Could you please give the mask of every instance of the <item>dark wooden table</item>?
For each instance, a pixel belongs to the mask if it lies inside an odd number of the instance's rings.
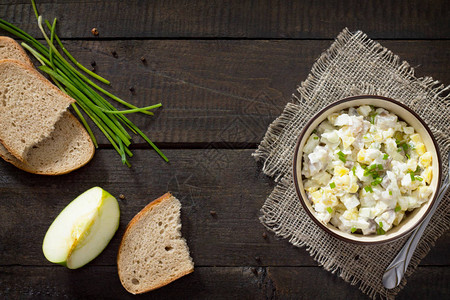
[[[86,66],[95,60],[97,73],[111,80],[111,91],[139,106],[162,102],[164,106],[154,117],[130,116],[163,150],[170,160],[167,164],[136,137],[133,147],[132,169],[122,166],[117,155],[101,135],[97,135],[101,144],[92,161],[80,170],[64,176],[48,177],[25,173],[4,162],[0,161],[0,298],[93,298],[134,298],[122,288],[117,275],[116,258],[119,242],[128,222],[145,204],[170,190],[182,201],[182,231],[187,240],[196,265],[195,272],[159,290],[146,294],[143,298],[201,298],[360,299],[365,297],[358,289],[322,269],[303,248],[297,248],[267,232],[258,220],[260,208],[274,186],[273,180],[262,174],[261,168],[251,156],[269,125],[281,112],[297,85],[306,78],[313,63],[344,27],[354,30],[360,29],[416,67],[416,76],[431,76],[450,85],[449,1],[226,1],[135,1],[83,0],[61,1],[42,0],[37,2],[41,13],[48,19],[59,18],[58,31],[68,49]],[[64,206],[85,190],[97,184],[116,196],[123,194],[126,198],[120,201],[122,215],[119,230],[105,251],[91,263],[76,271],[46,262],[41,250],[42,240],[48,227]],[[450,235],[448,231],[440,238],[399,295],[399,299],[449,299],[450,257]],[[0,17],[41,38],[29,0],[1,0]],[[99,32],[98,38],[90,33],[95,26]]]

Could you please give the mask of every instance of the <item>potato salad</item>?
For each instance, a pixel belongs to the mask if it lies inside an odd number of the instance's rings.
[[[401,120],[394,114],[384,109],[371,106],[360,106],[347,109],[330,115],[316,128],[308,139],[303,150],[303,164],[302,171],[304,188],[319,220],[325,224],[330,223],[344,232],[369,234],[383,234],[401,222],[407,212],[419,207],[429,199],[433,189],[429,186],[432,179],[432,155],[427,150],[420,135],[410,126]]]

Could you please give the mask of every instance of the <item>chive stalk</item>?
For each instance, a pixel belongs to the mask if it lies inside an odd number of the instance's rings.
[[[78,101],[72,104],[73,109],[90,136],[95,146],[98,147],[97,140],[79,108],[81,108],[100,130],[119,154],[123,163],[130,166],[126,156],[132,157],[132,152],[127,148],[131,143],[131,137],[125,127],[142,137],[164,160],[169,160],[144,133],[124,115],[130,113],[141,113],[153,115],[150,110],[160,107],[161,103],[140,108],[128,103],[98,86],[69,63],[56,48],[54,41],[59,45],[63,52],[76,67],[90,76],[104,83],[109,84],[107,80],[87,69],[78,62],[63,45],[56,33],[56,17],[51,25],[48,19],[44,21],[50,31],[49,38],[42,25],[43,21],[39,14],[34,0],[32,0],[33,9],[38,21],[38,25],[48,45],[48,48],[24,31],[5,20],[0,19],[0,27],[24,41],[21,45],[34,56],[43,65],[39,68],[49,75],[56,85],[64,92]],[[125,110],[119,110],[97,92],[99,92],[129,108]]]

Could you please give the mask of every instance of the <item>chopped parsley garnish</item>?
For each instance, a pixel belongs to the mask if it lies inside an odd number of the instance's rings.
[[[341,151],[340,151],[336,154],[338,154],[339,159],[345,163],[346,161],[346,156],[348,156]]]
[[[333,211],[334,210],[330,207],[326,207],[328,208],[326,209],[329,214],[330,212],[330,215]]]
[[[401,210],[401,206],[399,205],[398,204],[395,208],[395,212],[399,212]]]
[[[336,187],[336,184],[333,182],[330,183],[330,188],[333,189]]]
[[[383,159],[383,160],[387,160],[389,157],[389,155],[388,154],[384,154]]]
[[[373,190],[371,186],[365,186],[364,189],[365,191],[369,193],[369,192],[372,193],[373,193]]]
[[[356,227],[352,227],[351,229],[351,233],[352,233],[356,232],[357,228]]]

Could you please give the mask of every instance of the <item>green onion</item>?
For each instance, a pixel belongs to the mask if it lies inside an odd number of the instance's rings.
[[[333,211],[334,210],[330,207],[326,207],[328,208],[326,209],[329,214],[330,212],[330,215]]]
[[[389,195],[393,195],[393,192],[391,191],[389,191]]]
[[[365,186],[364,189],[367,193],[368,192],[373,193],[373,190],[371,186]]]
[[[410,159],[410,155],[406,153],[405,156],[409,159]]]
[[[413,172],[408,173],[410,174],[411,180],[411,181],[415,181],[416,180],[415,176]]]
[[[371,125],[372,124],[376,123],[375,122],[375,117],[379,114],[375,112],[371,112],[369,115]]]
[[[383,159],[383,160],[387,160],[389,156],[388,154],[384,154]]]
[[[378,164],[377,167],[379,170],[383,170],[383,168],[382,164]]]
[[[341,151],[340,151],[336,154],[338,154],[339,159],[345,163],[346,161],[346,154],[345,154]]]
[[[336,186],[337,185],[333,182],[332,181],[329,185],[331,189],[334,189]]]
[[[368,167],[369,172],[370,171],[373,170],[377,168],[377,165],[375,164],[371,165]]]
[[[108,110],[100,107],[100,108],[104,113],[111,114],[124,114],[140,112],[156,108],[163,106],[161,105],[163,104],[159,103],[158,104],[150,106],[145,107],[119,111],[117,110]]]
[[[353,166],[351,170],[352,170],[354,176],[356,176],[356,166]]]
[[[129,166],[127,158],[133,156],[128,147],[131,143],[131,137],[125,128],[142,137],[164,160],[168,161],[167,157],[163,154],[139,128],[126,118],[124,114],[133,113],[141,113],[152,115],[151,109],[160,107],[161,103],[145,107],[139,108],[127,102],[108,92],[91,81],[88,77],[81,73],[78,69],[104,83],[109,84],[107,80],[89,70],[80,64],[65,48],[56,33],[56,18],[51,25],[46,19],[45,23],[50,31],[49,38],[42,25],[43,21],[39,14],[34,0],[31,2],[38,22],[38,26],[48,44],[48,48],[24,31],[0,18],[0,27],[23,41],[22,46],[32,54],[43,65],[38,68],[50,75],[55,84],[64,92],[76,100],[72,107],[91,137],[96,148],[98,145],[95,136],[78,108],[79,106],[101,131],[119,154],[123,163]],[[119,111],[107,100],[96,91],[98,91],[130,109]],[[55,40],[64,53],[76,67],[72,65],[63,57],[54,44]]]
[[[318,140],[320,138],[318,136],[314,136],[313,138],[314,140]]]
[[[379,226],[376,230],[377,235],[381,235],[385,234],[385,230],[383,230],[382,226],[383,228],[383,226],[382,222],[379,222]]]
[[[371,183],[374,187],[375,186],[381,183],[383,179],[381,178],[383,177],[378,177]]]
[[[401,206],[399,205],[398,204],[395,208],[395,212],[399,212],[401,210]]]
[[[351,229],[351,233],[357,232],[356,231],[357,229],[354,225]]]
[[[415,179],[421,182],[423,181],[423,178],[419,176],[415,176]]]

